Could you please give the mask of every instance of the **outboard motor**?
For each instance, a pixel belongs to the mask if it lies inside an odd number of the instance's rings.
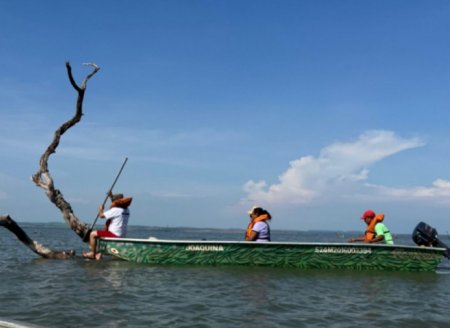
[[[416,227],[413,232],[412,237],[413,241],[419,246],[438,247],[447,249],[444,256],[450,259],[450,251],[449,247],[438,239],[438,234],[436,229],[421,221]]]

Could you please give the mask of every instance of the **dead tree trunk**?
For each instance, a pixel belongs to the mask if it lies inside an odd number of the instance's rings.
[[[65,221],[78,236],[83,239],[87,233],[89,228],[88,224],[80,221],[74,214],[70,204],[64,198],[60,190],[56,189],[48,168],[48,161],[51,154],[55,153],[60,141],[61,136],[69,129],[80,121],[83,114],[82,109],[84,96],[88,80],[97,73],[100,68],[94,63],[84,64],[89,66],[93,69],[91,73],[87,75],[79,87],[73,77],[70,64],[66,61],[66,66],[69,80],[74,89],[78,92],[75,115],[70,119],[64,123],[56,130],[52,141],[40,158],[40,165],[39,170],[36,174],[32,176],[32,180],[35,184],[43,189],[49,199],[61,212]],[[0,225],[6,228],[12,232],[26,245],[34,252],[45,258],[56,258],[60,259],[70,257],[74,255],[75,251],[53,251],[30,239],[26,234],[9,215],[5,216],[0,216]]]
[[[75,115],[63,124],[55,131],[53,140],[42,155],[40,159],[40,166],[39,170],[32,178],[36,185],[44,189],[49,199],[61,212],[65,221],[75,233],[83,239],[88,229],[88,225],[80,221],[74,214],[70,204],[64,198],[60,190],[56,189],[48,168],[48,161],[51,154],[55,153],[60,141],[61,136],[69,129],[80,121],[83,114],[82,109],[83,101],[86,88],[87,82],[94,74],[98,72],[99,68],[96,64],[86,64],[93,68],[93,70],[84,80],[81,86],[78,86],[73,78],[72,71],[70,64],[67,61],[66,66],[68,75],[70,82],[74,89],[78,92],[78,96]]]
[[[39,255],[45,258],[54,259],[66,259],[74,256],[75,254],[74,250],[64,251],[58,251],[52,250],[31,239],[9,215],[4,216],[0,216],[0,226],[2,226],[14,233],[20,241],[34,252]]]

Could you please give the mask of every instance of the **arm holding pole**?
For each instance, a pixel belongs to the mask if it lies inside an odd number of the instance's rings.
[[[83,240],[87,241],[89,237],[88,237],[90,233],[93,229],[99,217],[101,217],[101,214],[103,214],[103,210],[106,203],[109,197],[112,195],[112,191],[122,172],[127,162],[128,158],[126,157],[118,173],[115,178],[115,179],[108,192],[101,206],[101,211],[100,208],[95,219],[90,228],[86,233],[83,239]]]

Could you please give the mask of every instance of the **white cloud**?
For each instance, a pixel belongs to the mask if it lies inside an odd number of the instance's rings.
[[[279,182],[269,186],[265,180],[257,182],[251,180],[244,184],[244,191],[248,194],[243,203],[268,203],[273,205],[296,204],[305,204],[331,196],[335,198],[348,196],[354,194],[357,190],[368,187],[364,184],[369,175],[369,167],[378,161],[402,151],[422,146],[424,142],[418,138],[402,138],[390,131],[377,130],[364,132],[356,141],[345,143],[337,142],[322,149],[318,157],[305,156],[291,162],[288,169],[278,177]],[[449,182],[440,179],[430,188],[415,188],[416,195],[425,194],[436,196],[450,191]],[[399,190],[391,190],[391,194],[407,192]]]
[[[378,194],[387,196],[390,198],[411,200],[412,199],[436,199],[442,202],[450,203],[450,181],[442,179],[438,179],[434,181],[430,187],[421,186],[410,188],[391,188],[383,186],[379,186],[373,185],[369,186],[378,192]]]
[[[131,128],[109,124],[82,121],[62,136],[57,151],[58,157],[64,158],[87,160],[110,160],[125,156],[153,163],[183,166],[188,167],[203,167],[204,162],[195,157],[189,156],[191,151],[216,148],[239,140],[244,135],[232,130],[216,130],[211,128],[195,129],[188,129],[181,131],[169,131],[164,130]],[[0,120],[5,126],[0,132],[0,145],[4,151],[20,158],[25,157],[38,158],[45,150],[53,139],[53,132],[64,122],[52,123],[44,117],[28,114],[17,115],[0,113]],[[68,113],[69,118],[72,113]]]

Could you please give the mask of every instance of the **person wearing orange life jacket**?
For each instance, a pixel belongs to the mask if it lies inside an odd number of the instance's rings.
[[[132,199],[131,197],[126,198],[121,194],[110,194],[111,204],[109,210],[105,211],[103,205],[100,205],[98,215],[99,218],[105,218],[106,222],[104,230],[96,230],[92,231],[89,237],[89,244],[90,252],[83,252],[83,257],[90,259],[100,259],[102,254],[96,253],[96,245],[97,237],[106,237],[110,238],[125,237],[127,233],[127,228],[130,212],[128,208],[131,205]]]
[[[248,213],[250,217],[250,222],[247,228],[245,239],[246,241],[267,242],[271,241],[270,234],[270,227],[268,221],[272,218],[269,212],[260,207],[254,206]]]
[[[364,236],[353,238],[347,241],[351,243],[354,242],[377,243],[382,242],[386,244],[394,244],[392,236],[389,230],[383,222],[384,218],[384,214],[377,214],[372,210],[368,210],[363,213],[361,218],[367,225],[367,229]]]

